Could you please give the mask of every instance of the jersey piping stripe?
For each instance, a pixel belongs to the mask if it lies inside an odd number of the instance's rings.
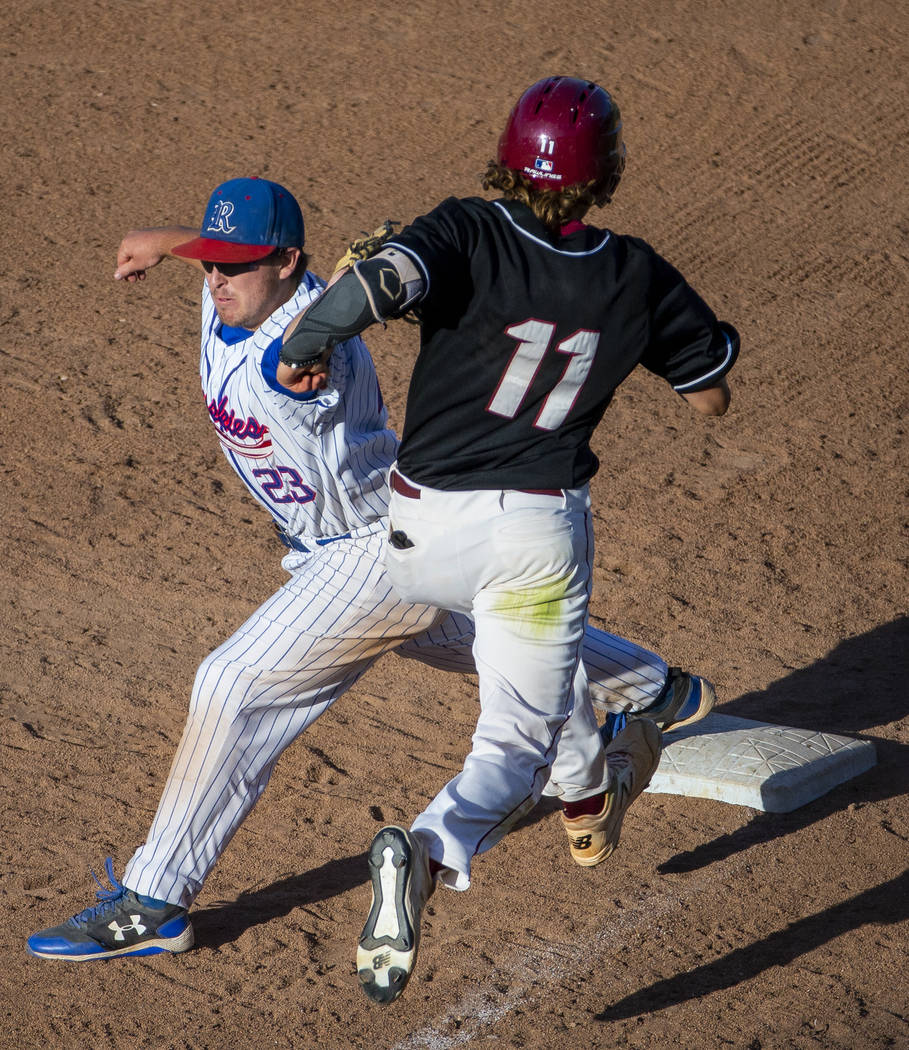
[[[732,340],[728,333],[724,332],[724,336],[726,341],[727,351],[722,363],[701,377],[672,387],[676,392],[682,392],[702,383],[715,376],[723,375],[728,369],[733,359],[734,351]]]
[[[477,842],[473,855],[480,853],[484,842],[492,836],[494,842],[518,819],[526,812],[528,803],[533,801],[533,789],[530,793],[494,826],[487,831]],[[584,516],[586,525],[586,552],[585,561],[580,563],[588,566],[586,588],[588,604],[592,593],[591,548],[592,525],[590,512],[586,511]],[[571,716],[574,704],[571,703],[558,730],[554,733],[544,755],[550,765],[556,749],[561,729]],[[575,673],[580,664],[584,639],[583,633],[576,645],[575,662]],[[535,785],[540,772],[548,767],[542,765],[535,770],[532,779],[532,785]],[[566,702],[573,693],[574,674],[566,698]]]
[[[584,257],[592,255],[603,249],[610,239],[611,235],[609,231],[604,231],[605,235],[601,243],[594,248],[581,251],[571,251],[557,248],[545,240],[530,233],[519,225],[500,202],[493,202],[493,206],[502,213],[518,233],[539,245],[557,254],[570,257]]]

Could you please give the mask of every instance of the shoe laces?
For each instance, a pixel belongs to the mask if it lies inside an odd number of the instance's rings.
[[[116,910],[116,907],[128,891],[117,879],[114,873],[112,857],[107,857],[105,863],[105,871],[111,888],[105,887],[92,869],[91,874],[99,888],[96,892],[96,897],[101,903],[97,905],[87,908],[69,920],[70,924],[80,926],[99,919]]]
[[[603,725],[599,728],[599,733],[604,746],[608,745],[627,725],[628,720],[626,712],[618,713],[609,712],[607,715]]]

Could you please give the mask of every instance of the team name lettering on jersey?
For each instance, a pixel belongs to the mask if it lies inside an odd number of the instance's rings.
[[[246,418],[238,417],[233,409],[229,408],[226,395],[217,402],[213,400],[208,403],[208,411],[222,444],[227,449],[247,458],[256,459],[266,458],[271,455],[272,444],[267,425],[261,424],[252,416]]]

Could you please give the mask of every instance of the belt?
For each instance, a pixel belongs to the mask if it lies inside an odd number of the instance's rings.
[[[408,483],[393,469],[390,473],[390,485],[393,490],[404,497],[415,499],[421,499],[421,490]],[[518,489],[517,491],[524,493],[544,495],[561,498],[564,494],[563,489]]]
[[[288,535],[277,522],[273,522],[275,529],[282,544],[288,548],[295,551],[305,553],[315,553],[312,549],[301,542],[298,538]],[[323,546],[343,539],[350,538],[350,532],[341,535],[322,539],[317,539],[313,541],[316,546]]]
[[[421,499],[421,490],[409,484],[393,469],[390,473],[390,484],[392,489],[400,495],[413,499]]]

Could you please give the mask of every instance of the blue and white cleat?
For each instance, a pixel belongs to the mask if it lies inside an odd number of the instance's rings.
[[[186,908],[140,896],[119,883],[115,877],[111,858],[107,858],[105,867],[112,889],[106,889],[92,873],[100,888],[96,895],[100,903],[79,913],[58,926],[43,930],[28,937],[27,951],[40,958],[86,961],[111,958],[118,956],[138,956],[182,952],[192,947],[195,938]]]

